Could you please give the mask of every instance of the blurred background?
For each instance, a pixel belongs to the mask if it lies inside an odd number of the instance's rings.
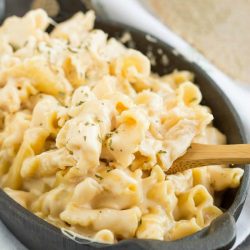
[[[239,82],[250,84],[250,0],[191,0],[141,0],[142,3],[158,18],[163,22],[172,30],[178,34],[191,44],[209,59],[213,63],[226,73]]]

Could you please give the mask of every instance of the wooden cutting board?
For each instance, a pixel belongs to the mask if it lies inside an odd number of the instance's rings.
[[[200,51],[214,64],[223,71],[235,79],[250,84],[250,0],[177,0],[141,0],[147,3],[150,10],[168,26]]]

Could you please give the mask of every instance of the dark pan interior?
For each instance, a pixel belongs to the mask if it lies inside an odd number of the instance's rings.
[[[165,242],[153,240],[125,240],[113,245],[107,245],[82,241],[82,244],[78,244],[62,235],[59,229],[38,218],[17,204],[0,190],[0,217],[8,227],[28,248],[40,250],[47,249],[55,250],[70,249],[74,250],[83,249],[127,249],[131,250],[136,249],[197,249],[227,249],[233,244],[235,237],[235,225],[234,221],[239,215],[246,197],[249,181],[249,170],[245,167],[245,173],[240,187],[235,191],[229,190],[224,194],[222,207],[229,211],[213,222],[211,226],[192,236],[173,242]],[[214,125],[220,129],[227,137],[228,143],[233,144],[246,142],[240,121],[235,111],[228,100],[222,92],[207,75],[195,64],[190,62],[177,53],[169,46],[158,40],[156,42],[151,39],[146,39],[146,34],[130,27],[124,25],[112,23],[97,22],[96,27],[100,28],[107,32],[110,36],[119,37],[127,30],[131,34],[135,48],[146,54],[149,48],[156,57],[156,65],[151,69],[161,75],[168,73],[175,69],[184,70],[188,70],[195,73],[195,83],[199,85],[204,98],[203,103],[207,105],[211,108],[215,118]],[[169,65],[162,65],[162,55],[159,55],[157,51],[160,47],[169,60]]]

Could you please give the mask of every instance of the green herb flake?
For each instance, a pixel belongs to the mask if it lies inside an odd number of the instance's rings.
[[[85,135],[84,137],[84,141],[86,141],[87,137]]]
[[[15,52],[21,48],[17,45],[12,43],[9,43],[9,44],[12,48],[13,52]]]
[[[51,52],[52,51],[48,50],[48,54],[49,60],[51,57]]]
[[[191,103],[197,101],[197,98],[195,97],[190,100]]]
[[[72,49],[74,48],[68,47],[68,50],[72,53],[77,53],[79,51]]]
[[[138,225],[139,227],[142,223],[142,219],[140,219],[138,223]]]
[[[99,134],[97,137],[97,138],[100,143],[102,143],[102,140]]]
[[[162,154],[166,154],[168,152],[164,150],[161,150],[157,153]]]
[[[110,138],[109,143],[108,145],[111,151],[114,151],[114,149],[112,145],[113,141],[112,143],[112,138],[111,140]]]
[[[112,137],[112,133],[107,133],[109,134],[105,134],[107,135],[105,136],[106,140]]]
[[[79,106],[85,103],[84,101],[80,101],[80,102],[75,105],[78,106]]]
[[[118,132],[117,128],[116,128],[112,130],[112,133],[118,134]]]
[[[88,126],[90,123],[89,122],[85,122],[85,126]]]
[[[28,44],[28,40],[26,40],[23,46],[26,47]]]
[[[58,94],[63,97],[66,95],[64,92],[59,91]]]
[[[101,180],[103,179],[103,177],[97,174],[95,174],[95,177]]]

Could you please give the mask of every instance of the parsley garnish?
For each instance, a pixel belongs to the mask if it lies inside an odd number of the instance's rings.
[[[99,134],[97,137],[97,138],[100,143],[102,143],[102,140]]]
[[[157,153],[162,154],[166,154],[168,152],[164,150],[161,150]]]
[[[192,98],[190,102],[192,103],[193,102],[197,101],[197,98],[193,97],[195,98]]]
[[[96,117],[95,116],[95,121],[99,123],[103,122],[103,121]]]
[[[59,91],[58,94],[63,97],[66,95],[64,92]]]
[[[111,131],[113,132],[111,133],[114,133],[118,134],[118,130],[116,129],[115,129]]]
[[[142,223],[142,219],[140,219],[138,223],[138,225],[139,227]]]
[[[106,140],[110,138],[111,136],[112,138],[112,133],[108,133],[107,135],[106,133]]]
[[[95,174],[95,177],[101,180],[103,179],[103,177],[97,174]]]
[[[113,141],[112,143],[112,139],[110,139],[109,142],[109,144],[108,144],[111,151],[114,151],[114,149],[112,145]]]
[[[17,45],[12,43],[9,43],[9,44],[12,48],[13,52],[15,52],[21,48]]]
[[[80,101],[80,102],[75,105],[77,106],[81,106],[79,105],[86,103],[84,101]]]
[[[77,53],[79,51],[72,49],[74,48],[68,47],[68,50],[72,53]]]

